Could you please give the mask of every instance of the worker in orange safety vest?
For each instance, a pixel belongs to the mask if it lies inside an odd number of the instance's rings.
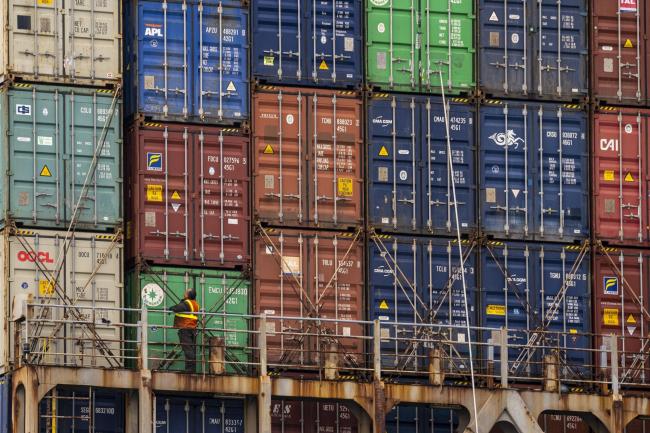
[[[175,313],[174,322],[174,327],[178,329],[179,341],[185,357],[185,372],[190,373],[196,373],[196,348],[197,332],[199,304],[196,300],[196,291],[190,288],[186,290],[182,301],[178,304],[170,308]]]

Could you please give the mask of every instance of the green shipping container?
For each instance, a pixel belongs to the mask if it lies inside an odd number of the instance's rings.
[[[250,315],[249,289],[250,283],[241,272],[187,268],[152,267],[138,273],[133,271],[127,275],[127,303],[132,308],[140,308],[144,299],[149,311],[147,318],[149,327],[148,340],[149,367],[156,370],[184,370],[184,358],[179,342],[177,329],[173,329],[174,313],[161,313],[179,303],[188,288],[195,288],[200,310],[209,313],[240,315]],[[206,316],[199,319],[199,328],[197,342],[197,372],[209,372],[210,347],[209,342],[211,337],[222,338],[225,347],[226,373],[246,373],[248,368],[249,352],[249,324],[247,318],[241,317]],[[131,351],[130,356],[137,356],[136,351]],[[129,341],[135,341],[133,332]]]
[[[367,44],[367,80],[371,89],[386,91],[422,92],[438,94],[445,93],[453,94],[468,93],[473,90],[475,85],[474,2],[470,0],[367,0],[366,40]]]
[[[110,90],[20,84],[0,88],[0,172],[3,176],[0,185],[2,212],[0,219],[4,225],[10,218],[25,226],[43,228],[67,228],[78,205],[78,230],[112,230],[122,222],[122,145],[121,100]],[[99,155],[94,173],[88,175],[96,150]]]

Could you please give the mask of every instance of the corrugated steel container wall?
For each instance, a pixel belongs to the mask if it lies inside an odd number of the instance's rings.
[[[485,233],[499,239],[503,238],[569,242],[583,239],[589,236],[589,166],[587,137],[588,127],[587,113],[569,106],[535,103],[491,101],[480,107],[480,176],[481,230]]]
[[[358,429],[358,421],[344,402],[321,400],[317,401],[281,400],[273,400],[271,406],[271,432],[276,433],[356,433]]]
[[[629,105],[646,105],[648,101],[648,89],[649,73],[647,59],[650,47],[647,41],[647,33],[650,26],[650,17],[644,1],[636,1],[627,4],[621,1],[591,0],[591,7],[591,81],[593,98],[598,102]]]
[[[16,309],[31,295],[34,302],[62,303],[57,292],[62,292],[80,307],[79,314],[86,320],[90,319],[90,307],[109,308],[118,308],[122,306],[123,275],[122,270],[122,240],[114,236],[77,232],[69,237],[70,246],[64,259],[58,257],[63,251],[67,232],[43,230],[36,231],[18,230],[14,236],[6,228],[2,233],[3,244],[0,250],[0,258],[4,264],[1,279],[9,292],[0,301],[9,302],[0,309],[10,316],[4,318],[6,325],[0,344],[0,372],[4,371],[13,361],[13,345],[14,327],[12,317],[20,313]],[[54,335],[52,326],[44,325],[42,335],[53,338],[50,344],[52,355],[45,355],[45,362],[64,363],[64,358],[59,354],[66,353],[65,361],[72,364],[88,366],[95,362],[100,367],[107,363],[103,358],[93,359],[88,355],[93,349],[86,330],[82,325],[65,324]],[[122,323],[120,311],[95,311],[95,318],[103,323],[95,323],[95,330],[116,357],[120,354],[121,329],[109,323]],[[59,260],[63,260],[58,291],[43,272],[55,273]],[[52,319],[62,320],[63,310],[51,311]],[[73,339],[84,337],[83,343],[78,343]]]
[[[237,399],[208,398],[204,399],[193,397],[154,395],[156,432],[193,433],[199,432],[204,433],[244,433],[244,401]]]
[[[254,210],[256,218],[267,223],[285,226],[292,226],[349,229],[363,224],[363,154],[362,101],[355,93],[296,88],[273,88],[269,91],[255,93],[253,97],[254,120],[253,135],[254,167]]]
[[[0,433],[11,433],[11,398],[12,400],[11,391],[11,376],[7,374],[5,375],[0,375]]]
[[[273,320],[273,316],[292,317],[313,317],[344,320],[364,320],[364,255],[363,240],[359,234],[309,231],[267,229],[259,232],[254,243],[254,270],[255,314],[265,314],[269,317],[267,342],[269,363],[298,364],[312,364],[320,360],[318,350],[325,350],[332,339],[309,336],[299,339],[289,334],[274,334],[281,332],[289,333],[314,331],[312,322]],[[339,324],[321,323],[321,333],[337,335],[333,340],[341,352],[347,354],[345,362],[359,365],[363,363],[364,341],[357,337],[364,336],[364,328],[361,324],[345,323]],[[348,335],[358,338],[344,338]]]
[[[510,242],[489,242],[481,248],[480,326],[494,328],[505,327],[509,329],[508,335],[521,346],[528,342],[532,332],[542,327],[547,331],[564,333],[558,336],[548,335],[547,345],[561,347],[567,364],[578,374],[589,377],[590,353],[583,350],[591,347],[591,341],[585,334],[591,332],[589,265],[589,258],[580,259],[580,246]],[[521,349],[512,347],[508,358],[513,363],[518,357]],[[518,374],[541,374],[541,364],[538,371],[533,371],[529,365]],[[549,311],[556,300],[560,303],[554,316],[549,316]],[[534,359],[541,360],[543,349],[531,354]],[[567,292],[560,299],[555,299],[564,285]],[[492,337],[486,334],[482,340]],[[496,352],[494,358],[498,361],[499,357]]]
[[[402,403],[395,406],[386,416],[386,433],[454,433],[459,426],[460,422],[458,410],[424,405],[406,404]]]
[[[455,212],[451,180],[451,169],[447,152],[447,130],[442,98],[399,95],[371,97],[368,103],[368,171],[368,224],[382,232],[437,234],[453,235],[456,231]],[[461,99],[454,99],[449,104],[448,124],[460,228],[463,233],[471,233],[477,228],[475,167],[476,149],[474,141],[475,109]]]
[[[124,393],[114,389],[90,389],[86,387],[77,389],[55,389],[39,403],[39,431],[45,433],[52,431],[83,433],[101,432],[106,433],[123,433],[126,429],[125,406],[125,397]]]
[[[559,4],[554,0],[527,0],[523,1],[479,0],[479,86],[484,93],[493,97],[527,98],[560,101],[584,100],[588,95],[588,59],[587,0],[565,0]]]
[[[131,62],[125,76],[127,113],[131,117],[142,115],[164,121],[188,121],[202,123],[241,123],[249,118],[248,29],[248,10],[240,0],[205,0],[201,2],[136,0],[127,0],[125,6],[128,24],[125,56],[129,56]]]
[[[397,329],[394,324],[403,323],[450,324],[461,327],[467,325],[460,262],[457,242],[438,238],[418,238],[402,236],[373,236],[369,242],[368,261],[368,310],[372,319],[387,325],[381,328],[381,338],[424,338],[433,336],[422,335],[423,329],[407,327]],[[402,371],[428,371],[428,363],[425,359],[431,348],[423,344],[415,347],[418,357],[413,356],[414,348],[412,342],[385,339],[382,345],[382,361],[386,369],[396,368]],[[477,249],[474,243],[464,242],[462,246],[465,268],[468,308],[471,326],[476,326],[477,278]],[[450,345],[449,352],[465,354],[468,350],[466,330],[455,329],[446,333],[446,340],[459,343]],[[472,335],[472,341],[478,336]]]
[[[645,433],[650,431],[650,420],[637,418],[630,422],[625,428],[625,433]]]
[[[74,215],[75,206],[79,204],[77,228],[83,230],[112,230],[122,222],[122,154],[121,99],[115,99],[113,92],[69,87],[18,85],[0,90],[0,111],[5,114],[0,120],[0,147],[4,156],[0,160],[0,170],[4,175],[0,192],[3,202],[2,218],[5,224],[10,217],[21,225],[48,228],[67,228]],[[87,175],[94,155],[101,146],[94,176]],[[87,178],[84,199],[79,199]]]
[[[601,109],[594,114],[592,125],[592,173],[593,193],[592,206],[594,234],[597,239],[613,244],[624,246],[649,246],[650,236],[648,230],[649,219],[648,182],[650,178],[648,174],[648,117],[650,112],[631,109]]]
[[[594,333],[598,335],[607,335],[614,334],[620,336],[617,349],[622,352],[619,362],[619,369],[627,376],[627,381],[639,383],[649,381],[643,371],[649,366],[638,362],[638,353],[642,351],[643,339],[648,337],[648,321],[643,311],[648,311],[648,280],[650,273],[650,251],[640,250],[606,248],[595,253],[593,259],[593,297]],[[597,337],[594,343],[596,349],[601,349],[608,344]],[[600,355],[596,361],[596,365],[601,365]]]
[[[115,1],[77,0],[73,1],[53,0],[44,0],[36,2],[21,0],[10,0],[0,3],[0,52],[0,81],[12,77],[18,77],[31,81],[42,81],[99,86],[108,84],[116,85],[122,77],[122,57],[121,2]]]
[[[567,414],[545,414],[547,413],[541,415],[538,421],[539,425],[544,433],[591,433],[592,431],[587,423],[579,415]],[[626,433],[633,433],[628,430],[626,428]]]
[[[475,86],[474,79],[474,3],[470,0],[421,0],[413,2],[397,2],[381,0],[371,0],[367,3],[366,26],[366,78],[372,88],[388,91],[397,91],[458,94],[471,92]]]
[[[241,272],[211,269],[156,267],[146,267],[140,272],[134,270],[127,275],[126,301],[129,308],[140,309],[143,300],[149,308],[169,310],[182,301],[185,291],[191,288],[196,290],[198,302],[202,311],[209,313],[240,315],[251,314],[249,299],[250,282]],[[199,362],[208,362],[210,347],[208,337],[218,337],[224,340],[227,359],[236,362],[244,362],[248,360],[247,348],[249,347],[248,335],[249,323],[244,317],[207,316],[198,326],[210,329],[208,336],[205,331],[198,334],[197,344],[201,348],[197,350]],[[173,329],[174,315],[155,312],[148,313],[148,324],[154,326],[148,333],[150,368],[164,370],[183,370],[183,360],[180,353],[177,329]],[[230,373],[246,373],[246,365],[228,364],[225,369]],[[134,334],[128,341],[135,341],[136,337]],[[226,329],[234,332],[216,331]]]
[[[326,87],[335,88],[360,88],[363,78],[363,61],[359,54],[363,48],[362,31],[364,9],[362,0],[350,0],[346,1],[326,0],[299,2],[279,2],[275,0],[257,0],[252,10],[251,24],[252,28],[252,73],[255,80],[262,83]]]
[[[128,255],[130,259],[149,261],[162,265],[236,267],[246,266],[250,258],[249,233],[249,200],[248,137],[238,130],[193,126],[149,124],[135,124],[128,133],[129,144],[127,198],[130,205],[127,209],[127,235]]]

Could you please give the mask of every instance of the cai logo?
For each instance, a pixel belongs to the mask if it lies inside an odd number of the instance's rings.
[[[147,155],[147,170],[154,171],[162,171],[162,154],[157,152],[148,152]]]
[[[513,129],[506,132],[495,133],[488,137],[496,144],[501,147],[509,147],[514,146],[514,150],[518,149],[519,143],[524,143],[524,139],[517,136]]]
[[[616,277],[606,276],[607,277],[603,277],[603,282],[604,294],[609,295],[618,295],[619,291],[618,286],[618,278]]]

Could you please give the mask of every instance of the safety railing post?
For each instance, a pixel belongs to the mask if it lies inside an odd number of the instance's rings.
[[[258,343],[260,363],[260,376],[267,376],[268,371],[267,356],[267,319],[265,314],[260,314],[259,327]]]
[[[610,341],[611,367],[611,376],[612,392],[613,396],[619,396],[619,382],[618,359],[617,338],[615,334],[610,334]]]
[[[508,339],[507,330],[502,327],[500,334],[500,360],[501,382],[501,389],[507,389],[508,385],[509,364],[508,359]]]
[[[141,369],[148,370],[148,364],[149,366],[148,357],[148,316],[147,305],[143,301],[140,313],[141,314],[139,330],[140,338],[140,353],[141,359],[140,361]]]
[[[373,369],[374,371],[373,376],[375,381],[381,381],[381,328],[379,320],[374,320],[373,325]]]

